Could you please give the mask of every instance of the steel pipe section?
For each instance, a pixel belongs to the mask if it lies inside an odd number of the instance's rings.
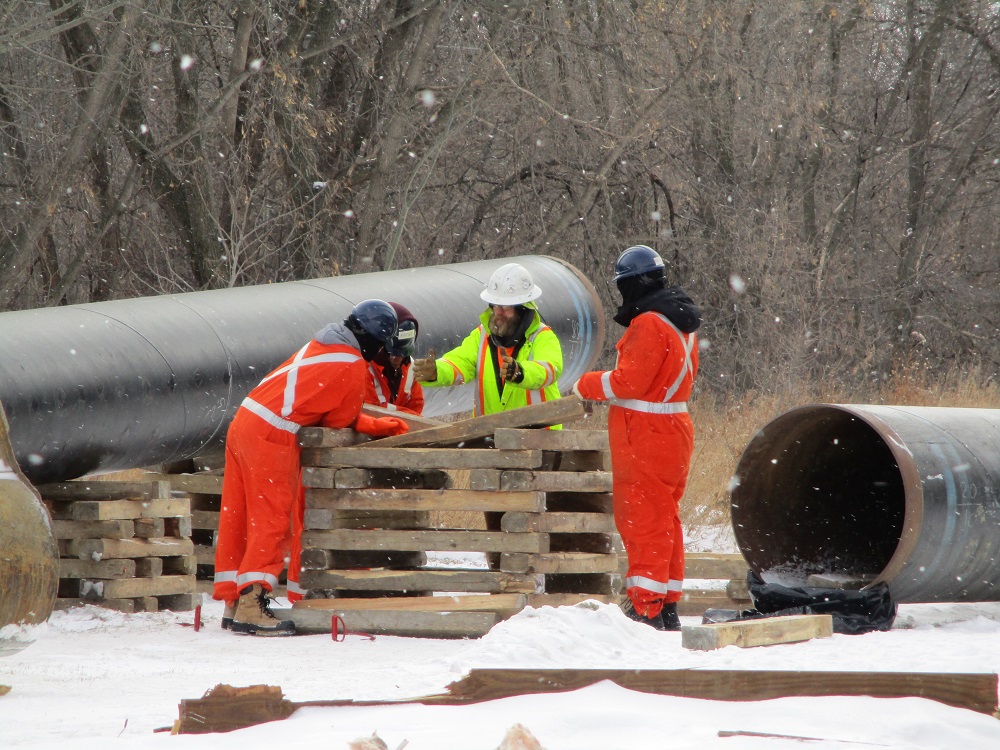
[[[752,438],[738,462],[731,493],[732,521],[737,543],[752,570],[770,581],[802,586],[810,573],[875,575],[874,582],[885,581],[897,602],[1000,602],[1000,410],[983,409],[820,404],[796,408],[777,417]]]
[[[10,421],[11,440],[19,466],[32,483],[60,481],[95,473],[152,465],[202,455],[222,446],[227,426],[243,397],[271,370],[327,323],[342,321],[359,300],[376,297],[406,305],[420,321],[418,356],[445,353],[473,329],[486,305],[479,296],[494,269],[513,260],[525,266],[543,291],[538,308],[562,341],[565,363],[562,383],[566,389],[598,360],[604,340],[604,315],[592,284],[572,265],[548,256],[517,257],[294,282],[0,313],[0,400]],[[472,391],[467,387],[427,390],[426,416],[440,416],[472,408]]]

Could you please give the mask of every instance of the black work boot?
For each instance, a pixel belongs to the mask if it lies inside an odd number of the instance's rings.
[[[682,626],[677,613],[677,603],[665,603],[660,613],[660,617],[663,624],[663,630],[670,631],[680,631]]]
[[[264,636],[289,636],[295,634],[295,626],[293,622],[288,620],[279,620],[270,610],[270,600],[261,583],[257,583],[246,587],[240,591],[240,598],[232,622],[231,628],[234,633]]]
[[[631,599],[626,598],[619,606],[622,611],[626,616],[635,621],[652,627],[657,630],[664,630],[664,623],[659,613],[653,617],[649,617],[642,615],[637,612]]]

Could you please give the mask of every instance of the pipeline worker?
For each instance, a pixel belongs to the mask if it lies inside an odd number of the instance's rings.
[[[348,427],[376,437],[406,433],[408,425],[396,417],[374,418],[360,413],[368,377],[366,365],[394,337],[397,327],[396,313],[386,301],[371,299],[358,303],[342,324],[333,322],[262,380],[241,403],[227,432],[220,518],[216,547],[213,598],[227,602],[222,625],[235,633],[265,636],[294,635],[294,622],[279,620],[270,610],[270,596],[288,559],[287,589],[290,602],[301,598],[299,561],[304,502],[297,431],[303,426]]]
[[[526,269],[518,264],[509,262],[494,271],[480,296],[489,306],[480,316],[480,324],[468,334],[460,345],[435,360],[432,350],[428,358],[414,360],[415,380],[429,387],[450,386],[475,382],[474,416],[482,416],[560,398],[558,380],[563,368],[562,350],[557,336],[543,320],[535,302],[543,294]]]
[[[417,320],[405,306],[395,302],[389,302],[399,319],[397,333],[368,365],[369,376],[364,403],[418,415],[422,414],[424,405],[423,387],[414,379],[412,361],[419,328]]]
[[[480,316],[480,324],[469,333],[460,345],[435,360],[433,349],[428,358],[414,360],[413,366],[416,380],[428,387],[461,385],[474,382],[474,416],[488,415],[560,398],[558,380],[564,367],[561,345],[554,331],[544,322],[535,301],[543,294],[526,269],[517,263],[509,263],[495,269],[480,296],[489,306]],[[486,530],[500,531],[501,512],[485,512]],[[497,567],[499,554],[486,556],[491,567]]]
[[[585,399],[609,402],[608,427],[613,476],[613,506],[616,526],[623,541],[628,560],[623,610],[631,618],[660,630],[680,630],[677,603],[681,599],[684,574],[684,551],[679,505],[686,486],[693,449],[693,426],[687,408],[698,366],[698,350],[695,332],[701,324],[701,311],[681,288],[667,285],[663,261],[653,249],[640,244],[626,249],[616,261],[614,280],[623,300],[613,320],[627,329],[616,346],[618,354],[615,370],[586,372],[573,386],[573,392]]]

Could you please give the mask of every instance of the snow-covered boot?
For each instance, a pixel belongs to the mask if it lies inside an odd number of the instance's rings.
[[[233,633],[266,636],[289,636],[295,634],[295,626],[293,622],[288,620],[280,620],[270,611],[270,600],[262,584],[258,583],[242,588],[232,624]]]

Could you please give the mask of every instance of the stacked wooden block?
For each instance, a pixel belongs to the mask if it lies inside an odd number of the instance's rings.
[[[56,607],[62,609],[75,605],[87,603],[127,612],[193,609],[200,600],[195,583],[196,560],[191,539],[191,516],[189,499],[173,496],[168,482],[76,481],[41,485],[38,489],[53,519],[53,529],[60,551],[60,580]]]
[[[586,407],[577,399],[566,399],[525,409],[431,428],[358,446],[332,447],[345,439],[334,430],[306,430],[302,436],[306,501],[302,585],[325,598],[308,598],[281,612],[305,632],[330,631],[333,614],[341,617],[347,630],[438,637],[470,637],[486,633],[496,622],[529,606],[575,604],[586,600],[617,601],[618,578],[605,430],[548,430],[541,427],[583,417]],[[490,564],[464,568],[423,566],[424,554],[450,552],[481,553]],[[454,522],[463,517],[481,518],[486,514],[488,530]],[[430,524],[431,517],[449,519],[444,527]],[[414,565],[405,557],[420,554]]]

